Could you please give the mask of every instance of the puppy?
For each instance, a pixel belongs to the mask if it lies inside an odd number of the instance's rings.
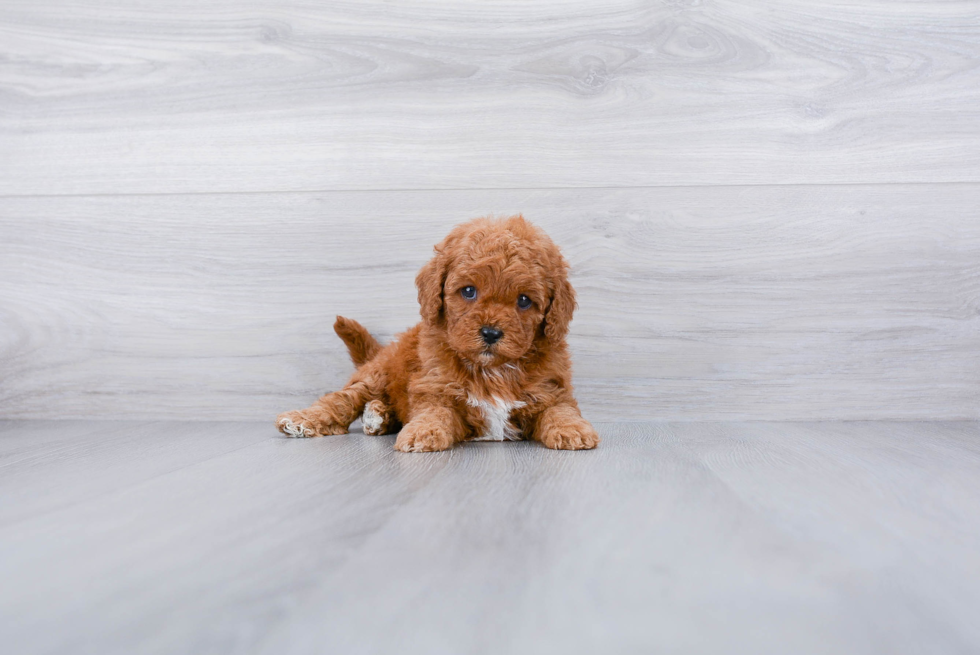
[[[296,437],[343,434],[361,413],[365,433],[376,435],[399,430],[394,448],[406,452],[442,451],[466,440],[507,440],[534,439],[553,449],[592,449],[600,440],[594,428],[582,417],[572,392],[571,367],[565,336],[577,301],[567,278],[568,265],[550,237],[519,215],[504,220],[477,219],[455,227],[435,249],[435,255],[419,272],[416,279],[422,321],[383,348],[358,322],[338,316],[334,329],[347,345],[357,370],[343,389],[323,396],[309,408],[280,414],[276,424],[285,435]]]

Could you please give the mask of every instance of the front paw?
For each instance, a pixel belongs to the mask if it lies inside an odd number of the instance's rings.
[[[455,442],[451,433],[444,426],[437,423],[416,420],[408,423],[400,432],[395,443],[395,449],[404,452],[429,452],[446,450],[452,447]]]
[[[307,410],[297,410],[280,414],[276,420],[277,427],[285,436],[297,438],[344,434],[348,431],[345,427],[324,420]]]
[[[539,441],[548,448],[568,450],[593,449],[599,444],[600,439],[596,431],[586,420],[577,417],[573,419],[569,419],[554,422],[547,426],[538,437]]]

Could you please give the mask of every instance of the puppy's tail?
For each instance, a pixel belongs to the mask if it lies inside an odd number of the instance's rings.
[[[372,359],[382,348],[378,341],[358,322],[341,316],[337,316],[334,329],[338,336],[343,340],[349,351],[352,360],[356,367],[361,366]]]

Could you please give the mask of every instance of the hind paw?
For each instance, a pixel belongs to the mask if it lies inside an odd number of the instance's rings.
[[[392,426],[393,421],[392,416],[392,412],[381,400],[375,399],[368,402],[365,407],[361,418],[364,435],[376,436],[388,434]]]
[[[280,432],[289,437],[306,438],[327,435],[337,435],[347,433],[347,427],[325,421],[315,416],[311,416],[306,410],[282,413],[277,417],[276,424]]]

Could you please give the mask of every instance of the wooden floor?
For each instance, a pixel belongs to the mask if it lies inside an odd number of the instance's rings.
[[[449,453],[409,456],[392,451],[392,437],[347,436],[300,440],[280,438],[268,423],[68,421],[0,423],[0,636],[8,653],[550,653],[717,652],[772,653],[967,653],[980,647],[980,423],[665,423],[599,424],[604,443],[595,452],[551,452],[532,443],[467,445]]]

